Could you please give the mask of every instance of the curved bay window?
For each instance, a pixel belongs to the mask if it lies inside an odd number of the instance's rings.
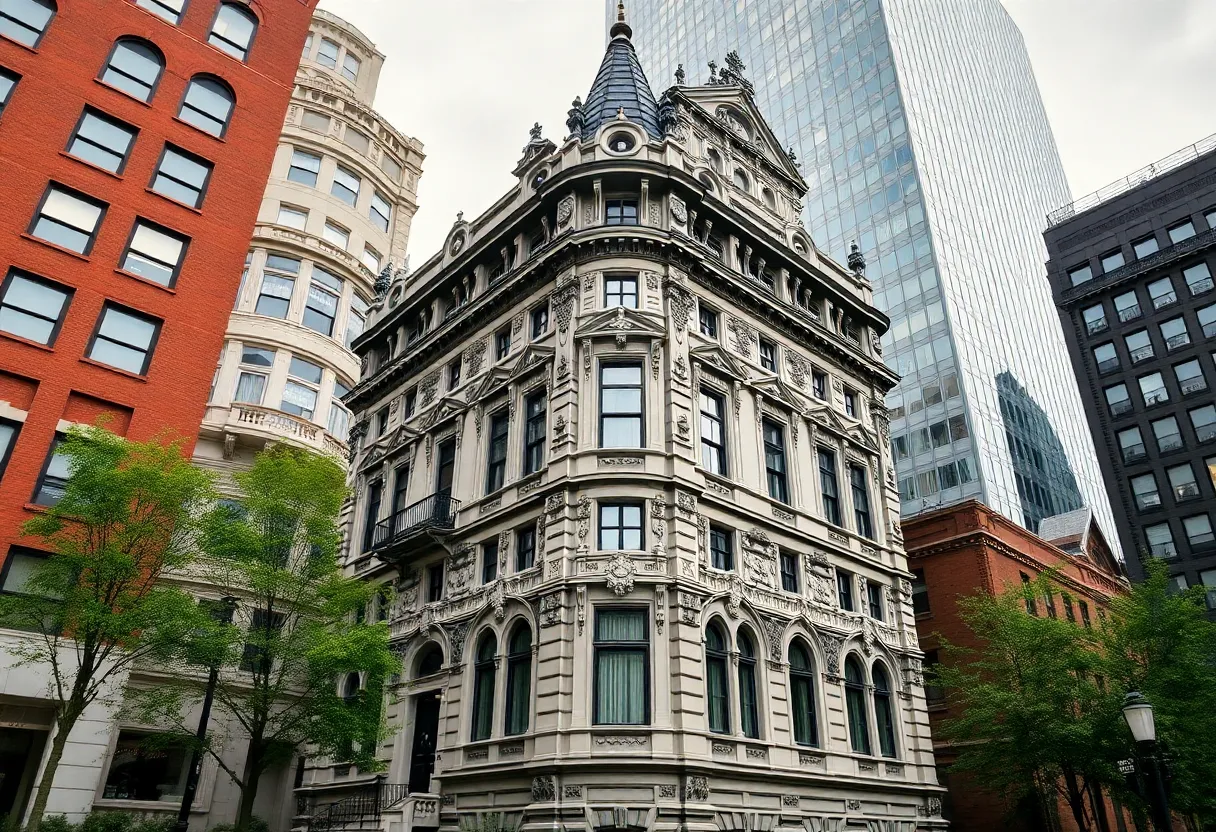
[[[599,725],[644,725],[649,723],[649,644],[647,611],[636,608],[618,608],[596,610],[594,629],[594,682],[593,723]]]
[[[889,676],[884,666],[879,662],[872,667],[874,686],[874,708],[881,756],[896,758],[896,747],[894,723],[894,713],[892,703],[892,691]]]
[[[529,726],[532,641],[530,628],[521,622],[514,630],[509,640],[507,662],[507,688],[505,730],[506,735],[516,735],[525,733]]]
[[[745,632],[740,632],[738,636],[739,666],[738,673],[741,727],[744,735],[749,738],[758,739],[760,735],[757,700],[756,669],[756,652],[751,638]]]
[[[793,643],[789,650],[790,678],[792,700],[791,707],[795,742],[801,745],[818,746],[818,739],[815,696],[814,668],[809,651],[803,644]]]
[[[487,739],[491,736],[493,724],[494,695],[496,668],[496,642],[493,632],[486,632],[479,640],[475,658],[473,712],[471,738],[474,741]]]
[[[853,751],[864,754],[872,754],[866,712],[864,681],[864,674],[856,657],[850,655],[845,664],[845,688],[850,744]]]
[[[730,727],[728,678],[727,673],[728,660],[726,639],[719,624],[715,622],[708,627],[706,635],[707,687],[709,730],[715,733],[729,733]]]

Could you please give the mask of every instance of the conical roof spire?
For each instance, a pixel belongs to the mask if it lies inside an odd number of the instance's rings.
[[[621,113],[629,120],[642,126],[653,139],[662,139],[662,134],[659,125],[657,100],[645,76],[631,41],[632,29],[625,20],[624,1],[618,3],[617,20],[610,30],[610,41],[602,64],[583,107],[584,120],[582,126],[581,139],[592,139],[603,124],[618,119]]]

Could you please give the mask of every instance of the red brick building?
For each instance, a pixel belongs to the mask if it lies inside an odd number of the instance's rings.
[[[1112,596],[1128,589],[1124,571],[1087,508],[1043,520],[1039,537],[977,502],[973,501],[916,516],[903,525],[910,569],[914,572],[913,602],[920,644],[926,655],[926,669],[947,658],[939,650],[942,639],[963,647],[979,647],[979,642],[958,616],[957,599],[980,592],[997,594],[1033,579],[1048,568],[1057,570],[1056,582],[1062,593],[1036,600],[1036,614],[1064,617],[1084,627],[1095,626]],[[952,748],[938,737],[940,724],[952,714],[940,689],[926,688],[940,781],[950,789],[948,812],[954,830],[1034,830],[1038,827],[1021,819],[1011,806],[949,775],[949,767],[955,756]],[[1067,805],[1060,805],[1060,828],[1066,832],[1076,829]],[[1108,802],[1106,808],[1111,831],[1126,829]]]
[[[141,440],[167,429],[193,440],[202,418],[218,356],[316,0],[0,0],[0,369],[0,556],[5,559],[33,505],[55,500],[60,464],[51,461],[56,437],[70,422],[91,422],[103,412],[112,414],[111,429]]]

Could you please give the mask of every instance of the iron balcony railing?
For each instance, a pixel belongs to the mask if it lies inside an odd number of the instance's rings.
[[[1184,443],[1180,434],[1174,433],[1158,438],[1158,442],[1159,450],[1163,453],[1171,452],[1182,448]]]
[[[1190,340],[1189,334],[1185,333],[1180,333],[1166,339],[1166,345],[1168,350],[1173,351],[1189,344]]]
[[[1122,400],[1110,403],[1110,409],[1113,416],[1120,416],[1132,412],[1133,408],[1133,405],[1129,398]]]
[[[1119,317],[1120,321],[1125,323],[1136,319],[1140,317],[1142,313],[1140,306],[1138,304],[1133,306],[1128,307],[1119,310]]]
[[[1177,296],[1175,292],[1171,291],[1166,292],[1153,298],[1153,304],[1155,311],[1171,305],[1177,302]]]
[[[460,501],[454,498],[447,492],[439,492],[396,512],[376,525],[372,548],[378,548],[400,541],[427,530],[449,530],[454,528],[456,515],[460,506]]]
[[[1099,319],[1087,322],[1087,330],[1090,335],[1095,335],[1105,331],[1109,328],[1107,320],[1104,317]]]
[[[309,832],[329,832],[355,824],[379,820],[383,812],[404,802],[409,795],[407,784],[395,784],[378,781],[364,787],[355,793],[341,800],[322,807],[308,818],[307,825]]]
[[[1144,444],[1137,444],[1123,448],[1123,457],[1125,463],[1131,463],[1147,457],[1146,448]]]
[[[1154,350],[1151,344],[1131,351],[1130,356],[1132,363],[1139,363],[1154,357]]]
[[[1203,377],[1197,377],[1186,381],[1181,384],[1181,388],[1183,395],[1189,395],[1198,392],[1203,391],[1207,389],[1207,383]]]
[[[1214,283],[1212,278],[1203,278],[1188,284],[1191,292],[1192,296],[1197,296],[1210,291],[1214,288]]]

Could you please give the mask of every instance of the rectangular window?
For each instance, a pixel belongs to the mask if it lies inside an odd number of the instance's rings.
[[[946,696],[945,689],[937,681],[937,669],[940,665],[939,651],[935,650],[927,650],[925,654],[923,663],[925,684],[924,688],[927,706],[940,706],[946,704]]]
[[[354,207],[359,196],[361,181],[359,176],[343,166],[339,165],[336,170],[331,188],[331,194],[350,206]]]
[[[103,789],[103,799],[161,802],[179,801],[184,793],[189,772],[191,752],[188,746],[166,734],[158,736],[153,733],[123,729],[119,732]]]
[[[1192,466],[1188,463],[1167,469],[1167,474],[1175,501],[1182,502],[1198,498],[1201,494]]]
[[[239,375],[237,385],[233,397],[234,403],[241,403],[257,405],[262,405],[267,379],[267,375],[242,371]]]
[[[595,610],[594,629],[594,680],[593,723],[599,725],[645,725],[649,723],[649,623],[646,611],[641,609],[600,608]]]
[[[369,246],[365,246],[361,261],[363,265],[371,273],[378,276],[381,270],[381,255]]]
[[[1201,547],[1208,547],[1215,539],[1210,518],[1206,513],[1195,516],[1184,518],[1182,522],[1189,542],[1192,548]]]
[[[1090,265],[1087,263],[1082,266],[1074,268],[1068,271],[1068,275],[1072,286],[1079,286],[1092,280],[1093,274]]]
[[[178,276],[189,242],[187,238],[144,219],[137,219],[134,229],[121,263],[121,268],[125,271],[164,286],[173,286]]]
[[[211,163],[172,145],[166,145],[152,182],[151,189],[164,196],[194,208],[198,208],[202,205],[213,167]]]
[[[1130,413],[1133,409],[1133,405],[1129,394],[1126,385],[1122,384],[1118,384],[1103,390],[1105,395],[1111,415],[1116,417]]]
[[[1132,247],[1136,259],[1141,259],[1149,256],[1159,250],[1158,242],[1155,236],[1151,235],[1132,242]]]
[[[1174,372],[1183,396],[1189,395],[1206,390],[1208,386],[1198,359],[1193,360],[1174,366]]]
[[[870,617],[878,621],[884,621],[883,591],[882,586],[871,581],[866,581],[868,612]]]
[[[1205,294],[1213,289],[1213,281],[1207,263],[1201,262],[1182,271],[1184,279],[1192,296]]]
[[[0,288],[0,331],[43,345],[52,346],[57,336],[73,291],[67,287],[15,270],[9,272]]]
[[[1181,316],[1161,322],[1161,338],[1165,343],[1165,348],[1171,352],[1185,346],[1191,342],[1191,336],[1186,330],[1186,321]]]
[[[403,407],[404,415],[404,419],[408,419],[413,416],[416,410],[417,394],[417,387],[409,389],[406,393]]]
[[[1138,298],[1134,290],[1115,297],[1113,301],[1120,321],[1125,323],[1141,317],[1142,311],[1138,301]]]
[[[638,199],[608,199],[606,203],[606,225],[638,225]]]
[[[36,505],[47,506],[57,505],[64,496],[70,475],[69,458],[58,450],[65,438],[57,434],[49,450],[47,460],[36,486],[31,502]]]
[[[1106,254],[1101,257],[1101,265],[1104,274],[1108,274],[1116,270],[1124,265],[1125,261],[1124,254],[1120,248]]]
[[[484,584],[490,583],[496,579],[498,575],[498,549],[497,540],[482,543],[482,557],[481,582]]]
[[[789,504],[786,456],[784,444],[784,431],[781,425],[765,418],[762,422],[762,433],[768,494],[772,498],[782,503]]]
[[[1138,363],[1154,357],[1154,350],[1147,329],[1128,334],[1125,338],[1125,344],[1132,362]]]
[[[812,370],[812,382],[814,397],[821,400],[827,400],[827,375],[817,370]]]
[[[328,337],[333,335],[339,300],[345,283],[339,278],[314,264],[302,321],[303,325]]]
[[[431,566],[427,570],[428,577],[427,594],[427,602],[432,603],[442,600],[444,595],[444,566],[442,562]]]
[[[1169,401],[1169,395],[1161,373],[1157,372],[1139,378],[1138,381],[1145,405],[1149,407]]]
[[[1078,601],[1082,626],[1088,629],[1092,627],[1089,609],[1087,602],[1083,600]]]
[[[644,442],[643,419],[643,372],[641,363],[617,364],[603,364],[600,369],[600,448],[641,448]]]
[[[524,475],[536,473],[544,466],[547,417],[547,396],[544,392],[535,394],[527,399],[525,405],[525,416],[526,420],[525,433]]]
[[[20,79],[19,76],[0,67],[0,114],[3,114],[4,110],[11,98],[12,93]]]
[[[357,81],[358,76],[361,65],[361,61],[354,55],[347,53],[344,57],[341,72],[343,76],[353,83]]]
[[[1189,220],[1183,222],[1168,228],[1167,233],[1172,244],[1177,244],[1194,236],[1195,232],[1193,223]]]
[[[1076,622],[1075,612],[1071,597],[1066,593],[1062,593],[1062,600],[1065,612],[1065,616],[1067,621],[1074,623]]]
[[[496,361],[500,361],[507,357],[510,351],[511,345],[511,331],[510,327],[506,327],[495,334],[495,353]]]
[[[782,589],[787,592],[794,593],[799,593],[798,566],[798,557],[795,553],[782,550],[779,553],[779,569]]]
[[[317,54],[317,62],[331,69],[336,69],[340,48],[338,43],[327,38],[322,38]]]
[[[332,244],[345,251],[349,248],[350,233],[346,229],[332,222],[328,221],[324,225],[322,231],[322,238]]]
[[[1037,616],[1037,603],[1033,594],[1031,586],[1032,580],[1026,573],[1020,573],[1023,590],[1025,607],[1029,614]]]
[[[634,309],[638,308],[638,282],[636,277],[609,276],[605,278],[605,295],[604,304],[605,308],[623,307]]]
[[[700,395],[700,432],[702,465],[707,471],[723,476],[727,476],[727,462],[725,442],[725,408],[724,397],[702,388]]]
[[[858,411],[857,392],[845,387],[843,396],[844,404],[844,408],[847,415],[854,419],[859,418]],[[941,399],[939,386],[935,383],[931,388],[934,394],[933,399],[933,404],[940,403]],[[927,403],[929,400],[929,389],[927,386],[925,395]]]
[[[1149,551],[1152,556],[1165,559],[1170,559],[1177,556],[1177,551],[1170,526],[1167,522],[1144,527],[1144,532]]]
[[[113,173],[120,173],[125,166],[138,131],[135,127],[86,107],[67,148],[70,155]]]
[[[1119,432],[1117,436],[1121,451],[1122,458],[1125,464],[1133,463],[1147,456],[1146,448],[1139,427],[1132,427]]]
[[[384,484],[382,479],[378,479],[371,482],[367,488],[367,500],[365,510],[363,552],[371,551],[376,544],[376,528],[378,523],[383,495]],[[395,523],[396,518],[390,518],[389,528],[391,529]]]
[[[31,48],[36,47],[55,13],[56,6],[52,3],[40,3],[27,0],[8,0],[0,5],[0,35],[11,38],[21,44]]]
[[[622,550],[635,551],[644,549],[642,524],[643,504],[634,502],[600,503],[599,514],[599,550],[604,551],[618,551]]]
[[[770,372],[776,372],[777,364],[777,349],[774,343],[762,338],[759,341],[759,354],[761,367]]]
[[[379,191],[374,191],[369,211],[369,217],[375,226],[383,232],[388,233],[392,215],[392,207],[390,202]]]
[[[699,329],[702,334],[715,340],[718,336],[718,313],[711,309],[707,308],[704,304],[699,304]]]
[[[375,435],[377,437],[383,436],[387,432],[389,421],[389,409],[383,406],[376,414],[374,419]]]
[[[161,324],[159,320],[108,302],[103,307],[98,326],[87,353],[88,357],[103,364],[143,376],[147,371]]]
[[[342,139],[349,147],[353,147],[355,151],[365,156],[372,151],[372,140],[367,137],[367,134],[360,132],[348,124],[342,134]]]
[[[489,448],[487,468],[486,493],[492,493],[502,488],[505,483],[506,464],[509,427],[508,413],[504,410],[491,415],[489,437]]]
[[[867,482],[866,469],[857,465],[849,465],[849,473],[852,499],[854,506],[856,529],[859,535],[866,538],[873,539],[873,526],[871,516],[869,494]]]
[[[536,308],[531,311],[531,326],[530,330],[532,339],[539,338],[548,331],[549,313],[548,305],[544,305]]]
[[[1100,304],[1086,308],[1082,312],[1082,316],[1085,323],[1088,334],[1093,335],[1106,331],[1109,327],[1105,314],[1105,308]]]
[[[316,187],[323,157],[319,155],[294,148],[287,176],[287,180],[311,187]]]
[[[302,359],[298,357],[292,357],[289,364],[288,375],[294,378],[313,384],[320,384],[322,379],[323,369],[318,365]]]
[[[1207,405],[1188,412],[1198,440],[1201,443],[1216,439],[1216,405]]]
[[[2,477],[12,451],[21,428],[21,423],[0,419],[0,477]]]
[[[835,454],[827,449],[820,447],[817,452],[824,517],[830,523],[838,526],[842,525],[841,518],[839,492]]]
[[[842,570],[836,569],[836,576],[839,604],[841,609],[847,611],[854,611],[853,590],[853,578],[851,574]]]
[[[280,204],[276,221],[280,225],[299,231],[304,231],[307,225],[309,213],[307,210],[290,206],[286,204]]]
[[[1150,473],[1131,478],[1130,483],[1135,499],[1137,507],[1141,510],[1161,507],[1161,500],[1154,475]]]
[[[316,390],[293,381],[288,381],[285,385],[279,409],[285,412],[307,419],[312,418],[316,408],[318,396]]]
[[[30,235],[82,255],[88,255],[94,243],[97,230],[108,206],[83,194],[52,183],[48,188],[29,230]]]
[[[912,589],[912,603],[914,615],[926,615],[931,613],[931,608],[928,590],[924,570],[913,570]]]
[[[282,613],[268,613],[263,609],[253,609],[250,624],[239,668],[244,672],[257,674],[269,672],[273,654],[272,647],[286,621],[286,616]]]
[[[345,343],[348,349],[363,332],[366,324],[366,318],[369,307],[369,303],[356,292],[352,294],[350,308],[348,316]]]
[[[259,296],[255,306],[255,313],[281,319],[287,317],[295,283],[294,275],[298,275],[301,264],[299,260],[271,254],[267,260]]]
[[[459,386],[461,382],[462,368],[462,357],[458,357],[448,365],[447,372],[448,390],[453,390]]]
[[[535,565],[536,549],[536,531],[534,527],[529,526],[518,531],[516,537],[516,571],[518,572],[530,569]]]
[[[709,546],[711,558],[711,564],[715,569],[724,570],[734,570],[733,535],[731,531],[718,526],[710,525],[709,530]]]

